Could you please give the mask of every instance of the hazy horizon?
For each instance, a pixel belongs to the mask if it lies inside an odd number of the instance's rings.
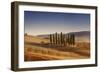
[[[43,34],[41,34],[35,35],[27,33],[24,34],[35,36],[44,35],[46,35],[55,34],[56,32],[53,33]],[[62,32],[64,34],[72,33],[76,33],[74,31],[73,32],[69,32],[65,33]],[[91,32],[89,31],[75,31],[78,32]],[[59,33],[57,32],[59,35],[61,32]]]
[[[50,12],[44,12],[28,11],[24,11],[24,21],[25,33],[28,33],[30,35],[35,35],[33,36],[44,34],[51,34],[56,32],[59,33],[61,32],[66,33],[73,32],[86,31],[90,31],[90,14],[86,14],[72,13],[66,13]]]

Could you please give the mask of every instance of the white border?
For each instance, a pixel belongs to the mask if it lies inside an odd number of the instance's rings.
[[[67,8],[57,7],[52,7],[44,6],[46,7],[42,6],[30,6],[20,5],[19,8],[19,16],[18,14],[19,18],[19,24],[18,22],[19,26],[19,49],[18,47],[19,51],[18,50],[19,54],[18,56],[19,62],[18,60],[19,64],[19,68],[28,68],[29,66],[29,68],[33,67],[31,68],[39,67],[43,67],[56,66],[71,65],[75,65],[90,64],[95,64],[95,38],[94,34],[95,36],[95,30],[94,32],[95,28],[95,10],[91,9],[85,9],[73,8],[69,8],[65,7]],[[90,59],[86,59],[72,60],[68,60],[54,61],[44,61],[40,62],[42,61],[34,62],[24,62],[24,12],[25,10],[30,11],[44,11],[48,12],[46,11],[53,12],[58,12],[69,13],[67,12],[72,13],[82,13],[86,14],[84,13],[88,14],[87,13],[91,15],[90,24],[91,22],[91,37],[90,42],[91,40],[91,46],[90,44],[91,48],[91,57]]]

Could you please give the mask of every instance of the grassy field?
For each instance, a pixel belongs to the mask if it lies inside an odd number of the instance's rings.
[[[40,37],[31,36],[27,35],[24,39],[25,39],[25,46],[23,47],[25,47],[24,51],[25,49],[24,54],[24,60],[27,61],[37,61],[52,60],[56,60],[71,59],[85,59],[90,57],[90,47],[89,45],[91,44],[84,42],[77,42],[75,46],[68,46],[64,47],[58,46],[52,46],[49,44],[47,43],[49,43],[49,39],[40,38]]]

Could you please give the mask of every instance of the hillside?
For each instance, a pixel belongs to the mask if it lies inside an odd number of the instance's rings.
[[[48,43],[50,41],[47,39],[45,39],[41,37],[31,36],[32,35],[28,35],[24,37],[26,43],[27,42],[32,42],[30,43],[34,42],[32,43],[36,42],[34,43],[40,43],[45,42],[43,43]]]
[[[74,34],[75,36],[75,40],[78,42],[89,42],[90,40],[90,31],[78,31],[80,32],[76,32],[64,33],[67,34]],[[42,38],[49,38],[49,34],[44,34],[40,35],[37,35],[37,37]]]
[[[78,32],[72,32],[67,34],[75,34],[75,38],[76,36],[75,40],[78,42],[90,42],[90,31],[82,31]]]
[[[25,60],[26,61],[34,61],[49,60],[54,60],[69,59],[80,59],[89,58],[90,56],[90,54],[89,43],[84,43],[86,42],[82,43],[76,43],[76,45],[74,46],[58,47],[56,46],[50,46],[49,41],[49,39],[47,39],[40,37],[28,35],[25,35],[24,40],[25,38],[25,47],[24,45],[25,49],[25,52],[24,50],[25,56],[24,54]]]

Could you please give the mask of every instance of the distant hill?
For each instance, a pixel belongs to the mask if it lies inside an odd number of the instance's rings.
[[[68,34],[75,34],[75,40],[79,42],[89,42],[90,40],[90,31],[78,31],[80,32],[75,32],[65,33]],[[41,35],[37,35],[37,37],[48,39],[49,38],[49,34],[45,34]]]
[[[90,31],[79,31],[81,32],[76,32],[66,33],[69,34],[75,34],[75,40],[79,42],[89,42],[90,40]]]
[[[90,31],[82,31],[78,32],[71,32],[66,34],[76,34],[74,35],[78,37],[83,36],[90,36]]]
[[[44,38],[48,39],[49,38],[49,34],[44,34],[42,35],[37,35],[37,37]]]

